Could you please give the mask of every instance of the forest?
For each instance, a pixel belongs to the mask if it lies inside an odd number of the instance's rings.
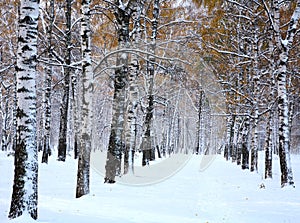
[[[279,157],[280,177],[279,188],[295,187],[291,155],[300,153],[300,78],[299,74],[300,56],[300,0],[83,0],[23,0],[17,1],[1,0],[0,5],[0,114],[1,153],[14,157],[14,175],[10,209],[8,218],[13,219],[27,213],[34,219],[38,219],[38,166],[49,164],[49,156],[56,157],[57,162],[64,162],[68,159],[76,159],[78,163],[76,189],[76,199],[89,194],[91,161],[96,151],[100,151],[105,161],[103,183],[113,184],[126,175],[134,175],[137,167],[145,168],[158,160],[181,155],[220,155],[231,163],[236,163],[243,170],[256,173],[260,165],[264,166],[264,179],[273,178],[273,156]],[[260,152],[264,154],[263,162],[257,157]],[[142,157],[138,160],[134,159],[138,154]]]

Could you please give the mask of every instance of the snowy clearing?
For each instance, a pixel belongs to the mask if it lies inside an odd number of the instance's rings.
[[[48,223],[64,223],[68,222],[77,223],[85,222],[90,223],[115,223],[120,222],[124,223],[155,222],[163,223],[170,222],[221,223],[219,222],[237,223],[296,223],[300,221],[300,197],[297,186],[300,178],[300,156],[292,156],[292,162],[296,187],[280,189],[278,159],[274,156],[274,179],[265,181],[262,177],[263,167],[259,168],[259,173],[251,173],[242,170],[235,164],[226,161],[219,154],[210,165],[206,165],[207,160],[202,160],[204,156],[193,156],[184,168],[170,178],[160,183],[146,186],[128,186],[120,184],[108,185],[103,183],[103,177],[92,171],[91,182],[91,194],[82,198],[75,200],[75,191],[77,168],[77,161],[69,157],[66,163],[56,162],[54,157],[50,158],[49,165],[40,164],[39,181],[39,217],[37,222],[25,216],[11,221],[7,219],[12,189],[13,169],[13,157],[7,157],[5,153],[0,152],[0,167],[2,171],[2,176],[0,180],[0,222],[19,223],[35,222]]]

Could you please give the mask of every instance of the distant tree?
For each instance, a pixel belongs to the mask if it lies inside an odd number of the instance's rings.
[[[6,81],[1,80],[2,79],[2,75],[0,79],[0,80],[1,82],[0,91],[0,112],[2,116],[1,118],[2,122],[2,126],[1,133],[2,137],[1,142],[1,149],[6,152],[9,148],[9,144],[11,143],[12,135],[10,131],[11,130],[12,116],[10,106],[10,102],[12,98],[11,93],[13,89],[13,85],[7,85]],[[5,94],[2,93],[6,92],[5,93]]]
[[[54,10],[55,6],[54,4],[54,0],[50,0],[48,9],[49,8],[48,12],[49,16],[49,24],[46,29],[48,29],[46,31],[48,43],[46,51],[47,51],[48,61],[49,64],[47,64],[45,70],[46,70],[45,75],[44,81],[43,104],[44,109],[43,114],[44,116],[42,122],[43,120],[43,133],[42,146],[43,148],[42,163],[48,163],[48,158],[51,154],[50,138],[51,130],[51,101],[52,83],[53,67],[51,64],[53,56],[52,50],[53,50],[52,41],[54,17]]]
[[[0,92],[2,98],[0,104],[1,109],[0,111],[2,118],[0,122],[1,129],[0,134],[2,137],[2,149],[15,149],[15,128],[16,124],[15,111],[15,80],[14,69],[16,61],[17,39],[15,30],[17,30],[16,25],[17,27],[17,12],[19,1],[12,2],[8,0],[3,0],[0,4],[0,31],[1,29],[0,38],[0,62],[1,88],[1,94]]]
[[[38,179],[38,154],[36,142],[36,72],[37,50],[37,45],[39,6],[39,2],[35,0],[22,0],[20,4],[20,12],[18,22],[19,26],[18,39],[17,62],[16,66],[17,86],[17,133],[16,138],[15,165],[13,190],[9,214],[9,218],[13,219],[22,215],[26,212],[34,219],[37,219]]]

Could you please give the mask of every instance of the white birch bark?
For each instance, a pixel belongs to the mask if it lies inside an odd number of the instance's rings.
[[[272,167],[273,147],[275,143],[274,143],[272,135],[274,134],[273,129],[275,126],[274,121],[273,123],[275,112],[274,113],[274,109],[273,105],[268,113],[268,115],[266,133],[265,144],[264,142],[265,160],[265,178],[272,178]],[[276,93],[275,86],[275,82],[274,73],[275,69],[274,52],[273,35],[271,32],[269,39],[269,61],[270,59],[269,72],[270,76],[268,82],[269,87],[270,91],[269,97],[269,101],[273,101],[275,97]]]
[[[139,63],[139,59],[136,55],[132,55],[131,68],[129,72],[128,85],[129,90],[127,110],[127,119],[125,133],[125,138],[126,144],[124,160],[124,174],[128,173],[134,173],[134,155],[136,147],[136,134],[137,128],[136,130],[137,119],[138,97],[139,97],[138,90],[137,80],[140,70]],[[132,44],[134,48],[138,48],[140,43],[141,34],[141,30],[140,25],[142,13],[143,6],[143,2],[137,1],[136,6],[135,4],[136,9],[134,11],[133,16],[134,25],[132,33],[133,40],[133,44]]]
[[[2,134],[1,132],[2,137],[1,144],[1,148],[3,151],[7,151],[9,149],[10,137],[11,137],[10,130],[11,122],[10,124],[11,115],[9,107],[10,101],[10,97],[12,85],[5,86],[4,82],[1,82],[1,87],[3,84],[3,87],[5,91],[5,93],[4,97],[2,97],[2,93],[3,93],[2,89],[0,87],[1,93],[1,98],[0,96],[1,102],[1,106],[0,106],[2,114]]]
[[[254,83],[253,102],[253,107],[254,111],[253,118],[253,132],[251,146],[251,164],[250,171],[257,171],[258,163],[258,134],[259,112],[259,104],[261,83],[260,82],[261,74],[259,68],[259,51],[260,51],[258,35],[259,35],[259,29],[257,22],[258,18],[256,16],[254,19],[254,24],[253,49],[253,67],[254,75],[252,79],[253,85]]]
[[[81,26],[81,30],[82,46],[81,44],[82,52],[82,80],[81,117],[80,141],[78,163],[77,185],[76,192],[76,198],[80,197],[89,193],[90,171],[90,155],[92,147],[92,135],[93,101],[93,71],[91,53],[91,39],[90,16],[90,8],[91,0],[82,0],[81,5],[82,17]]]
[[[290,112],[289,110],[289,106],[287,86],[287,66],[289,58],[289,52],[293,45],[294,39],[299,21],[300,13],[300,0],[297,0],[296,7],[292,15],[288,24],[288,28],[285,34],[286,35],[282,35],[280,24],[280,0],[273,0],[273,10],[274,16],[273,23],[273,27],[275,35],[275,40],[279,53],[277,68],[277,80],[278,102],[278,107],[279,127],[278,131],[279,135],[279,140],[278,149],[280,158],[281,178],[281,186],[294,185],[293,178],[292,169],[290,159],[290,142],[289,119]],[[282,36],[285,36],[284,40]]]
[[[15,159],[15,169],[13,190],[10,210],[9,214],[9,218],[15,218],[24,214],[24,213],[28,213],[33,219],[37,219],[37,203],[38,193],[37,189],[38,183],[38,154],[36,142],[36,71],[37,49],[37,41],[38,29],[37,29],[39,13],[39,1],[33,0],[22,0],[20,4],[18,43],[16,72],[17,80],[17,129]]]
[[[43,148],[42,163],[48,163],[48,158],[51,154],[50,140],[51,126],[51,95],[53,66],[51,65],[50,65],[52,58],[52,31],[54,19],[54,0],[50,0],[49,7],[50,20],[47,32],[48,44],[48,59],[49,65],[47,65],[45,75],[46,75],[44,83],[43,102],[44,106],[43,129]]]
[[[231,156],[231,149],[230,149],[232,145],[232,135],[234,122],[233,120],[233,116],[229,114],[226,121],[226,141],[224,153],[224,156],[226,160],[229,160]]]
[[[244,120],[243,125],[241,136],[241,147],[242,159],[242,163],[241,168],[244,169],[249,169],[249,154],[248,143],[250,128],[250,121],[248,116],[246,116]]]

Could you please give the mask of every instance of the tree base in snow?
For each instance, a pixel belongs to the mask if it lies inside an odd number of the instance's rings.
[[[104,179],[104,183],[113,184],[117,181],[110,179],[106,177]]]

